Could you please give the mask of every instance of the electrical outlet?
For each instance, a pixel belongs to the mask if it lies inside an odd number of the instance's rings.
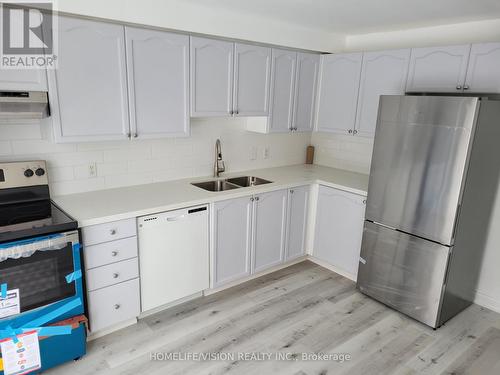
[[[97,177],[97,163],[95,162],[90,162],[88,165],[88,178]]]
[[[257,151],[258,153],[257,147],[253,146],[250,149],[250,151],[249,156],[250,160],[256,160],[257,158]]]
[[[270,156],[270,148],[269,146],[265,146],[263,150],[263,159],[268,159]]]

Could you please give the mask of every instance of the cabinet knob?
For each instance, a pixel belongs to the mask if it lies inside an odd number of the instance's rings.
[[[367,202],[365,198],[363,201],[363,204],[367,204],[365,203]]]
[[[253,202],[254,200],[253,196],[252,198],[251,196],[250,201]]]
[[[115,310],[117,310],[122,306],[119,304],[115,304],[114,307]]]
[[[469,88],[469,86],[468,85],[464,85],[464,90],[468,90]]]
[[[114,258],[115,257],[118,255],[118,251],[112,251],[111,254]]]
[[[293,188],[292,190],[291,188],[290,193],[293,194],[294,192]]]
[[[352,134],[353,130],[351,129],[349,129],[348,132],[350,134]]]
[[[129,132],[130,133],[126,133],[126,137],[130,139],[131,137],[131,133]]]
[[[255,197],[255,200],[258,201],[259,201],[259,197]]]
[[[357,134],[358,132],[355,128],[353,131],[353,134]]]
[[[234,112],[231,110],[229,112],[230,115],[233,115]]]
[[[138,136],[138,133],[134,133],[133,136],[135,138],[139,137]]]
[[[235,109],[234,114],[238,115],[240,113],[238,112],[240,111],[236,110]]]
[[[119,274],[117,273],[113,273],[113,278],[115,278],[115,279],[119,277]]]
[[[462,86],[461,85],[457,85],[456,88],[457,90],[461,90],[462,88]]]
[[[116,229],[111,229],[110,231],[110,235],[115,235],[117,233]]]

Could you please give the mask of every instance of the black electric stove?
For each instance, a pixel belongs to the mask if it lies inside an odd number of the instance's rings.
[[[78,228],[77,222],[58,207],[55,203],[50,200],[50,196],[45,164],[42,160],[32,162],[0,163],[0,243],[49,234],[63,232]]]

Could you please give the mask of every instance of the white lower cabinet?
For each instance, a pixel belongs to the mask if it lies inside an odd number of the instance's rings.
[[[83,252],[85,268],[90,329],[92,333],[109,328],[122,322],[136,318],[140,313],[139,265],[138,260],[137,229],[136,229],[135,218],[90,226],[82,228]]]
[[[256,195],[254,199],[253,226],[253,259],[252,272],[255,273],[279,264],[283,262],[284,258],[285,241],[286,219],[287,190],[280,190],[272,192]]]
[[[139,294],[139,279],[138,278],[121,283],[94,291],[88,293],[88,304],[90,319],[90,328],[92,332],[96,332],[114,325],[121,322],[137,317],[140,313],[140,307]]]
[[[357,276],[359,257],[362,237],[366,197],[324,186],[320,186],[317,207],[313,256],[321,261],[325,262],[333,267],[337,271],[342,274],[355,280]]]
[[[285,260],[290,260],[305,255],[305,242],[308,217],[308,207],[310,186],[302,186],[294,188],[288,190],[287,227]]]
[[[287,190],[279,190],[271,192],[218,202],[213,205],[212,219],[213,227],[213,257],[212,264],[213,286],[217,287],[261,271],[283,262],[286,227],[286,212]]]

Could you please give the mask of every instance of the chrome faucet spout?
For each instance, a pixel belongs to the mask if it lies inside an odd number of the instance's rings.
[[[216,140],[215,148],[215,152],[214,171],[214,177],[219,177],[221,173],[225,171],[225,165],[223,160],[222,159],[222,155],[220,138]]]

